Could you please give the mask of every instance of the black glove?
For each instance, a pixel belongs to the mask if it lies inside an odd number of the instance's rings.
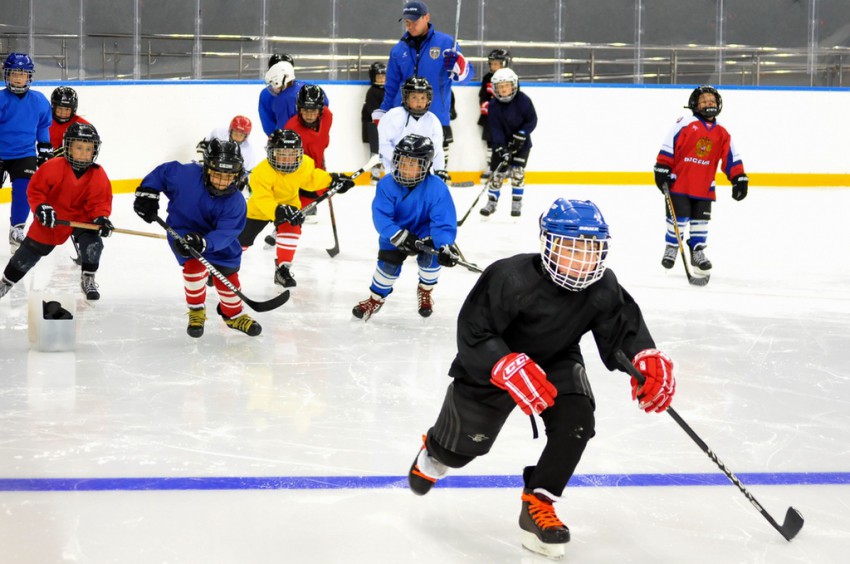
[[[498,146],[493,149],[493,156],[497,162],[501,161],[504,162],[508,162],[512,157],[512,155],[508,148],[504,146]]]
[[[101,237],[109,237],[113,233],[114,227],[108,217],[104,216],[100,216],[93,219],[92,222],[93,223],[100,226],[97,234]]]
[[[399,251],[411,256],[416,255],[420,252],[416,245],[417,237],[405,229],[401,229],[394,234],[390,239],[390,242],[397,247]]]
[[[456,266],[460,257],[456,247],[452,244],[447,244],[442,246],[439,250],[437,257],[438,262],[441,266],[452,267]]]
[[[203,164],[204,154],[205,156],[209,141],[206,139],[202,139],[196,146],[196,152],[199,154],[198,161],[199,164]]]
[[[653,169],[655,178],[655,182],[659,190],[664,193],[663,188],[665,184],[669,187],[671,183],[670,175],[672,171],[670,167],[656,162]]]
[[[452,180],[449,174],[446,170],[435,170],[435,175],[439,177],[443,182],[448,183]]]
[[[36,144],[37,156],[37,167],[42,165],[54,156],[53,151],[52,145],[48,142],[48,143],[39,142]]]
[[[349,190],[355,185],[353,180],[348,176],[344,174],[330,173],[332,178],[331,186],[329,187],[337,193],[343,194]]]
[[[523,131],[521,130],[513,134],[512,138],[508,146],[508,150],[513,156],[523,149],[528,139],[528,135]]]
[[[200,254],[206,249],[206,243],[202,235],[198,233],[192,232],[182,237],[182,243],[179,239],[174,241],[174,247],[177,253],[184,257],[189,257],[193,256],[191,250],[193,249]]]
[[[56,216],[54,208],[48,204],[40,204],[35,211],[36,218],[41,224],[48,228],[54,228],[56,224]]]
[[[732,196],[734,200],[739,201],[743,200],[747,196],[748,186],[748,177],[744,174],[740,174],[733,178],[732,181],[733,188],[732,189]]]
[[[249,182],[250,172],[243,169],[241,174],[234,183],[237,188],[241,193],[247,187],[250,195],[251,191],[250,189]]]
[[[135,213],[147,223],[152,223],[157,218],[159,207],[159,192],[150,188],[140,186],[135,192],[134,209]]]
[[[275,211],[275,225],[277,226],[287,222],[295,226],[301,225],[304,221],[304,216],[296,206],[286,205],[278,205]]]

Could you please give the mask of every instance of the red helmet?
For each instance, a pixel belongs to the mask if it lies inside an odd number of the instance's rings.
[[[230,123],[229,128],[231,132],[235,131],[240,132],[247,136],[250,135],[252,128],[252,124],[250,119],[244,116],[239,115],[234,117]]]

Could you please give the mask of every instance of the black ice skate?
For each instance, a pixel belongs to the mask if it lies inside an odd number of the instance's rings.
[[[371,316],[379,311],[386,300],[375,294],[371,294],[369,298],[360,302],[353,308],[352,313],[355,317],[364,321],[368,321]]]
[[[521,216],[522,202],[522,198],[514,196],[512,199],[511,208],[511,217],[517,217]]]
[[[488,201],[485,206],[480,209],[480,214],[485,217],[489,216],[495,212],[497,206],[498,200],[488,197]]]
[[[675,263],[677,256],[678,251],[678,247],[671,245],[666,245],[663,257],[661,261],[662,266],[667,269],[672,269]]]
[[[297,284],[289,269],[285,264],[280,264],[276,270],[274,278],[274,283],[283,286],[284,288],[295,287]]]
[[[432,297],[433,285],[426,285],[420,282],[417,287],[418,307],[418,313],[423,317],[429,317],[433,312],[433,302]]]
[[[6,295],[13,287],[13,283],[9,281],[4,277],[0,277],[0,298]]]
[[[427,494],[432,488],[439,478],[442,478],[449,471],[447,467],[429,455],[425,443],[426,439],[426,435],[422,435],[423,444],[412,464],[408,476],[408,481],[411,491],[415,494],[421,496]]]
[[[712,264],[706,256],[704,252],[704,247],[700,247],[699,249],[691,249],[691,265],[697,269],[701,271],[708,271],[712,269]]]
[[[560,521],[555,512],[552,500],[553,496],[539,487],[533,490],[525,488],[522,494],[522,508],[519,520],[519,524],[522,530],[522,546],[531,551],[552,558],[562,558],[565,553],[565,545],[570,539],[569,529]]]
[[[222,317],[226,325],[232,329],[242,332],[251,337],[257,336],[261,334],[262,328],[259,323],[254,320],[246,313],[234,318],[229,318],[222,313],[220,304],[217,308],[218,314]]]
[[[98,286],[95,282],[95,273],[91,272],[82,272],[81,277],[81,288],[86,297],[87,300],[94,301],[100,299],[100,294],[98,290]]]
[[[188,313],[189,321],[187,328],[187,333],[190,337],[199,338],[204,334],[204,326],[206,319],[206,310],[204,306],[195,308],[190,306]]]

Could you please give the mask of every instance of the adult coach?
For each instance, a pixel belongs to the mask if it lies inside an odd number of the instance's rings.
[[[406,32],[390,52],[384,96],[381,106],[371,114],[376,124],[388,110],[401,105],[401,86],[409,77],[416,76],[426,78],[434,88],[434,97],[430,110],[439,119],[444,131],[443,147],[446,163],[448,163],[448,148],[453,139],[450,124],[451,88],[453,83],[465,83],[473,78],[474,73],[457,47],[454,38],[447,34],[437,31],[431,23],[431,15],[425,2],[413,1],[405,5],[400,21],[404,21]]]

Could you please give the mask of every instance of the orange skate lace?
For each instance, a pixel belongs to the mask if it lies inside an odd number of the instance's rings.
[[[538,526],[544,529],[551,528],[566,527],[558,518],[551,503],[543,501],[533,494],[522,493],[522,501],[529,503],[529,512],[532,518]]]

